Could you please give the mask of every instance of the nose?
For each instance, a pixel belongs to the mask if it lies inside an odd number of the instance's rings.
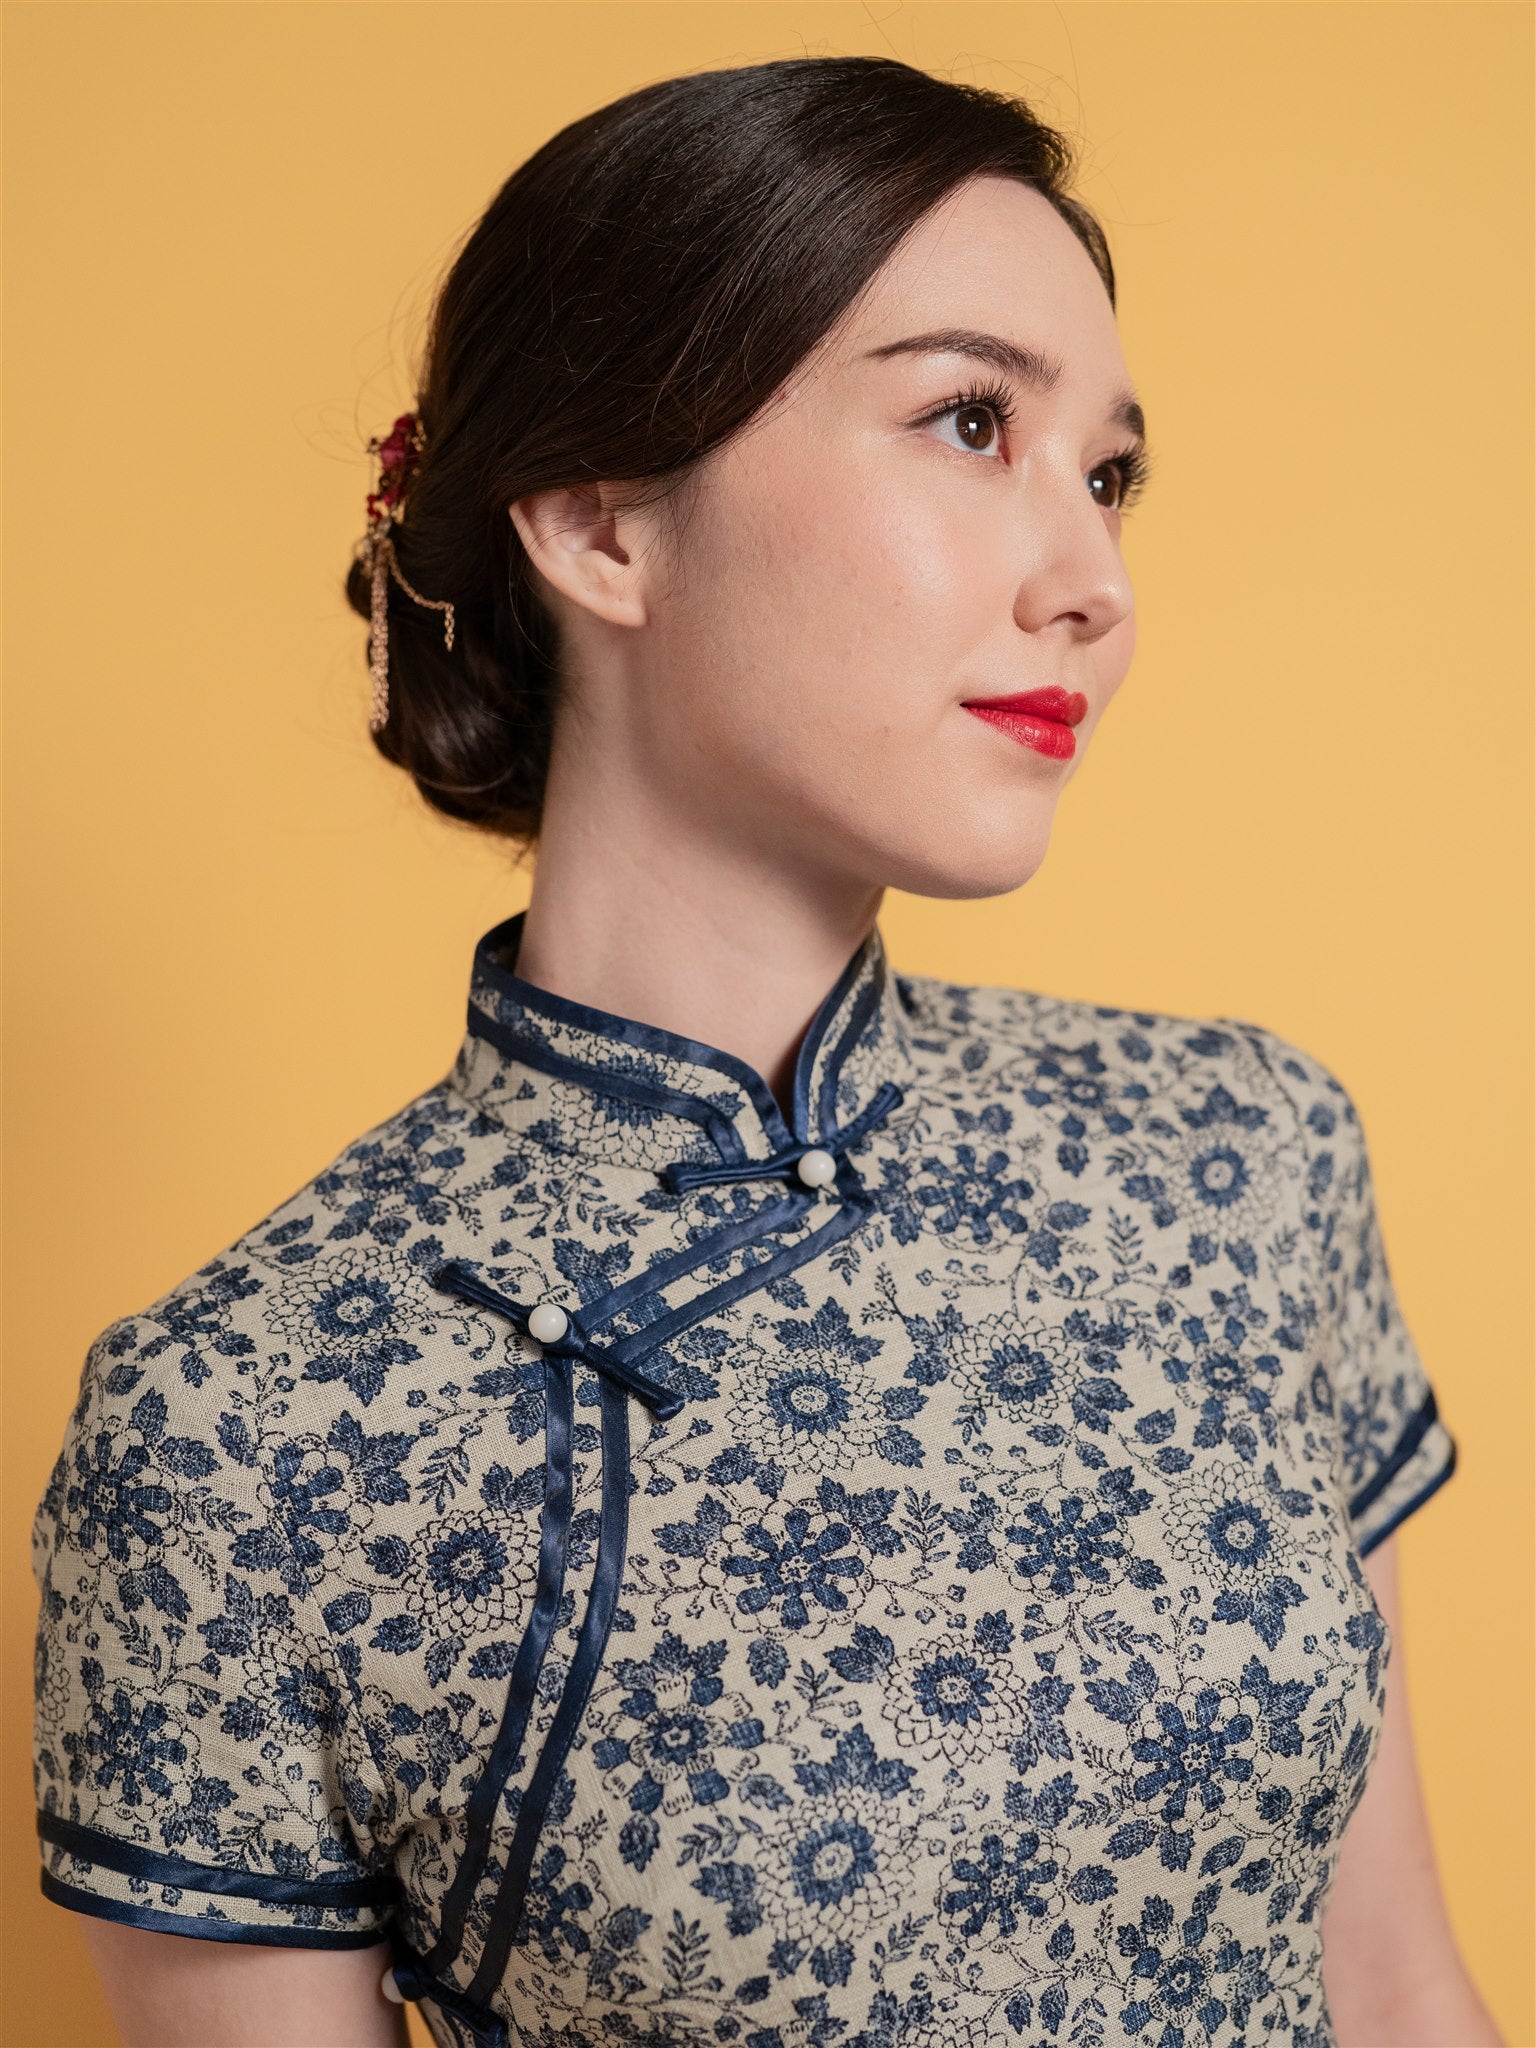
[[[1058,631],[1088,642],[1101,638],[1131,618],[1135,596],[1118,539],[1119,518],[1105,511],[1092,496],[1082,475],[1074,472],[1031,495],[1024,555],[1014,601],[1014,622],[1029,633]]]

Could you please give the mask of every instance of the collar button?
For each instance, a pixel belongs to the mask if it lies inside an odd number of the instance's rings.
[[[564,1310],[552,1300],[544,1300],[534,1306],[528,1315],[528,1333],[541,1344],[549,1344],[557,1342],[565,1335],[569,1325],[569,1320]]]
[[[796,1165],[796,1171],[801,1181],[808,1187],[821,1187],[830,1183],[835,1177],[837,1166],[833,1154],[825,1148],[813,1147],[802,1155]]]

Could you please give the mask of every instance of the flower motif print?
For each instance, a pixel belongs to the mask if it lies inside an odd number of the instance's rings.
[[[1279,1208],[1285,1183],[1282,1167],[1266,1130],[1272,1114],[1264,1104],[1240,1101],[1229,1087],[1217,1083],[1197,1106],[1178,1104],[1177,1120],[1166,1116],[1149,1119],[1148,1131],[1157,1148],[1158,1166],[1128,1181],[1128,1192],[1152,1205],[1154,1220],[1163,1226],[1177,1219],[1191,1229],[1220,1241],[1237,1240],[1256,1245]]]
[[[175,1288],[97,1334],[36,1517],[35,1772],[43,1889],[54,1903],[181,1935],[326,1948],[384,1943],[437,2048],[1069,2048],[1338,2048],[1322,1994],[1321,1909],[1380,1744],[1392,1641],[1361,1561],[1450,1477],[1457,1452],[1391,1283],[1360,1116],[1339,1080],[1301,1047],[1241,1019],[1186,1017],[891,972],[878,932],[856,949],[807,1028],[780,1094],[733,1053],[539,989],[515,973],[520,915],[476,946],[463,1041],[451,1067]],[[807,1147],[832,1155],[831,1177],[801,1181]]]
[[[402,1581],[408,1606],[429,1631],[447,1636],[463,1631],[517,1631],[525,1621],[531,1601],[538,1527],[523,1517],[511,1523],[498,1520],[486,1505],[452,1511],[435,1522],[421,1544],[411,1548]]]
[[[402,1328],[401,1309],[420,1292],[419,1276],[398,1253],[354,1246],[322,1257],[301,1269],[267,1304],[267,1326],[302,1359],[302,1377],[321,1383],[340,1381],[365,1407],[380,1397],[390,1368],[421,1356],[416,1343]]]
[[[1021,1517],[1003,1531],[1013,1572],[1038,1598],[1058,1600],[1081,1597],[1087,1591],[1106,1594],[1125,1577],[1135,1577],[1145,1584],[1161,1577],[1160,1568],[1137,1557],[1125,1510],[1144,1506],[1129,1488],[1111,1482],[1092,1491],[1056,1486],[1044,1488],[1029,1501]]]
[[[592,1713],[594,1756],[602,1769],[620,1772],[628,1785],[627,1802],[636,1819],[625,1823],[623,1837],[625,1858],[643,1869],[659,1835],[650,1817],[658,1811],[668,1816],[717,1804],[751,1764],[764,1730],[744,1695],[726,1692],[719,1675],[727,1650],[723,1638],[692,1647],[674,1631],[667,1630],[650,1659],[615,1659],[612,1678],[620,1696]]]
[[[760,1846],[754,1899],[783,1945],[806,1955],[813,1977],[825,1982],[845,1981],[858,1944],[873,1930],[897,1920],[910,1891],[920,1849],[911,1819],[903,1819],[903,1798],[913,1774],[911,1765],[881,1757],[861,1726],[841,1736],[829,1761],[797,1765],[795,1774],[806,1796],[789,1803]]]
[[[163,1407],[153,1402],[131,1419],[129,1432],[99,1431],[91,1442],[77,1442],[65,1501],[78,1531],[78,1550],[124,1570],[143,1572],[175,1536],[179,1498],[159,1470],[155,1450],[163,1429]],[[136,1440],[145,1429],[151,1430],[149,1441]]]
[[[1149,1688],[1157,1683],[1154,1671],[1144,1658],[1133,1661],[1128,1685],[1109,1682],[1087,1688],[1091,1702],[1112,1719],[1125,1718],[1130,1771],[1129,1798],[1170,1829],[1207,1829],[1219,1825],[1264,1768],[1258,1706],[1227,1678],[1198,1676],[1187,1679],[1176,1696],[1159,1689],[1134,1706],[1141,1681]]]
[[[316,1750],[340,1745],[350,1735],[349,1701],[329,1645],[299,1637],[291,1647],[279,1652],[269,1635],[253,1630],[252,1650],[239,1663],[244,1681],[238,1705],[226,1711],[239,1716],[243,1734],[256,1739],[271,1730],[280,1730],[287,1741],[301,1747]]]
[[[1020,1825],[982,1828],[953,1853],[940,1901],[944,1913],[963,1942],[990,1935],[1009,1943],[1023,1931],[1061,1913],[1063,1863],[1046,1834],[1039,1828]]]
[[[1289,1535],[1288,1519],[1313,1512],[1309,1498],[1266,1483],[1228,1457],[1197,1467],[1166,1511],[1166,1533],[1171,1550],[1188,1566],[1208,1575],[1220,1588],[1211,1609],[1221,1623],[1248,1623],[1272,1651],[1285,1633],[1287,1611],[1301,1606],[1305,1597],[1295,1575],[1301,1567],[1301,1550]]]
[[[898,1664],[886,1708],[899,1749],[919,1748],[925,1756],[973,1759],[1001,1745],[1018,1727],[1025,1714],[1022,1681],[1003,1659],[988,1656],[979,1644],[935,1642],[922,1651],[907,1654]]]
[[[744,1340],[733,1347],[729,1370],[746,1438],[790,1472],[801,1475],[836,1474],[889,1450],[900,1463],[910,1463],[919,1446],[902,1424],[912,1405],[902,1391],[883,1388],[873,1364],[883,1347],[880,1340],[855,1334],[843,1306],[830,1296],[811,1319],[779,1318],[760,1341]]]
[[[924,1636],[899,1649],[890,1633],[863,1624],[855,1630],[853,1647],[833,1652],[829,1660],[836,1672],[856,1685],[878,1684],[879,1707],[900,1750],[917,1749],[925,1761],[942,1757],[975,1760],[1015,1738],[1031,1714],[1025,1682],[1009,1658],[1017,1632],[1002,1612],[983,1614],[969,1631],[956,1626]]]
[[[1029,1206],[1035,1187],[1009,1150],[989,1141],[988,1122],[993,1130],[1011,1120],[1006,1112],[978,1121],[974,1136],[955,1142],[951,1151],[926,1151],[908,1162],[884,1164],[884,1199],[889,1203],[898,1240],[908,1243],[929,1232],[957,1248],[992,1247],[1017,1239],[1027,1231]]]
[[[1058,1411],[1065,1412],[1070,1394],[1081,1373],[1078,1356],[1059,1326],[1050,1324],[1042,1317],[1006,1310],[963,1329],[949,1347],[956,1385],[984,1422],[994,1417],[1016,1427],[1038,1419],[1054,1420]]]
[[[762,1623],[809,1637],[822,1633],[834,1615],[847,1614],[870,1582],[869,1566],[845,1507],[841,1489],[826,1481],[818,1494],[740,1524],[723,1545],[704,1560],[703,1577],[721,1603],[744,1617],[762,1617]]]
[[[1192,2033],[1197,2041],[1210,2040],[1234,2014],[1222,1988],[1233,1989],[1232,1979],[1246,1971],[1251,1978],[1260,1960],[1257,1950],[1245,1955],[1240,1944],[1225,1937],[1225,1929],[1211,1929],[1202,1914],[1179,1926],[1165,1900],[1155,1897],[1148,1899],[1137,1924],[1118,1929],[1120,1953],[1129,1960],[1131,1980],[1138,1994],[1125,2010],[1122,2022],[1134,2039],[1167,2039],[1169,2029],[1179,2029],[1186,2038]],[[1210,1886],[1201,1899],[1209,1907],[1219,1895],[1219,1887]]]
[[[196,1778],[197,1739],[187,1720],[164,1699],[120,1681],[109,1681],[99,1661],[83,1658],[80,1678],[90,1704],[82,1730],[66,1736],[64,1745],[72,1780],[92,1779],[118,1810],[170,1808],[190,1801]]]
[[[285,1537],[285,1575],[295,1587],[335,1571],[363,1534],[368,1519],[366,1505],[356,1500],[345,1461],[330,1445],[306,1434],[275,1445],[271,1460],[271,1474],[263,1495],[273,1523]]]

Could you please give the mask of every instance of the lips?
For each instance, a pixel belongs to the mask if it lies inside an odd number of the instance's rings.
[[[1054,759],[1068,760],[1073,757],[1077,743],[1072,728],[1085,717],[1088,707],[1085,694],[1052,686],[1032,691],[1003,696],[964,701],[964,708],[1015,742]]]
[[[965,708],[985,713],[1015,713],[1050,720],[1073,728],[1086,716],[1088,706],[1086,696],[1081,692],[1068,692],[1057,685],[1030,691],[1001,696],[964,700]]]

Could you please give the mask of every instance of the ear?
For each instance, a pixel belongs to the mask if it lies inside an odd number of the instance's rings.
[[[620,625],[644,625],[647,621],[644,558],[653,529],[643,510],[629,508],[620,485],[604,481],[532,493],[509,506],[510,516],[535,568],[557,593],[595,615]]]

